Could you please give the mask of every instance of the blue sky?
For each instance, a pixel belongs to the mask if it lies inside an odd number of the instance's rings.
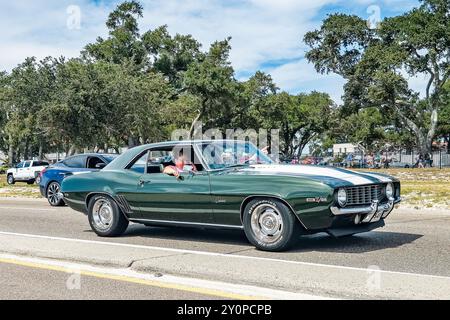
[[[381,18],[400,14],[419,4],[418,0],[274,0],[141,0],[144,7],[144,18],[140,20],[140,27],[142,32],[166,23],[171,33],[191,34],[203,44],[205,50],[212,41],[232,36],[232,48],[231,59],[238,79],[244,80],[258,70],[262,70],[271,74],[280,88],[292,93],[307,92],[314,90],[328,92],[336,102],[340,102],[343,80],[337,75],[319,75],[304,58],[306,47],[302,42],[304,33],[318,27],[327,14],[338,12],[356,14],[367,19],[379,14]],[[0,70],[10,70],[28,56],[44,57],[48,55],[72,57],[77,56],[85,44],[95,41],[96,36],[107,36],[105,24],[108,13],[121,1],[91,0],[56,0],[12,1],[0,0]],[[412,86],[420,87],[423,79],[411,79]]]

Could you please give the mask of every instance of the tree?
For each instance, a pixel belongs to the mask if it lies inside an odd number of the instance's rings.
[[[330,15],[323,23],[320,29],[306,34],[304,40],[311,48],[306,55],[307,59],[314,64],[317,71],[323,73],[333,72],[340,75],[347,80],[344,97],[344,107],[354,112],[362,108],[377,107],[383,111],[394,110],[402,124],[415,135],[418,148],[423,153],[431,151],[432,141],[436,134],[438,119],[443,103],[443,87],[450,74],[449,62],[450,48],[450,3],[445,0],[424,0],[421,6],[397,17],[387,18],[381,22],[378,29],[370,29],[365,21],[359,17],[342,14]],[[421,99],[418,92],[414,92],[409,86],[407,76],[413,76],[428,75],[428,82],[424,88],[425,98]]]
[[[106,25],[109,31],[109,37],[105,39],[98,37],[95,43],[86,45],[81,55],[86,59],[95,61],[102,60],[118,64],[123,63],[130,62],[134,64],[138,70],[144,67],[147,62],[146,52],[140,37],[137,19],[142,17],[143,9],[142,5],[136,1],[126,1],[119,5],[109,16]]]
[[[325,132],[328,128],[334,106],[333,102],[328,95],[324,93],[314,92],[307,94],[291,95],[285,92],[281,92],[267,97],[266,105],[261,112],[262,118],[264,119],[263,126],[267,128],[280,128],[281,148],[282,152],[286,157],[299,156],[307,144],[319,135]]]
[[[191,64],[203,55],[200,51],[201,44],[190,35],[183,35],[177,34],[173,37],[167,32],[167,26],[164,25],[153,30],[148,31],[142,35],[142,42],[152,62],[152,69],[167,76],[171,84],[177,89],[182,91],[183,87],[183,76],[190,64]]]
[[[184,85],[188,93],[198,96],[201,102],[190,128],[190,135],[195,136],[195,123],[207,119],[206,125],[212,126],[214,124],[220,126],[225,124],[220,119],[231,119],[230,114],[237,90],[237,83],[234,77],[234,71],[229,61],[229,54],[231,47],[229,43],[231,38],[224,39],[226,40],[214,42],[207,53],[203,54],[198,60],[188,66],[184,79]]]

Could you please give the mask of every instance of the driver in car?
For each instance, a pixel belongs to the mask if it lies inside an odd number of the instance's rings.
[[[186,159],[182,150],[178,152],[174,152],[175,156],[174,161],[173,161],[175,165],[170,165],[165,167],[163,171],[163,173],[177,177],[183,172],[190,171],[196,172],[197,170],[195,164],[193,163],[186,164]]]

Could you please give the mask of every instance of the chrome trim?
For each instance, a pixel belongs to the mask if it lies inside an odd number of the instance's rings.
[[[282,198],[278,196],[268,195],[251,195],[244,198],[245,199],[241,202],[240,209],[240,217],[242,225],[243,223],[243,204],[250,198],[259,198],[257,197],[266,198],[270,198],[279,200],[289,207],[294,215],[301,224],[305,229],[305,230],[309,230],[308,229],[303,223],[298,216],[296,212],[291,205],[287,201]]]
[[[382,212],[384,216],[388,212],[392,211],[394,205],[400,202],[401,198],[396,199],[392,198],[388,198],[388,202],[381,204],[376,200],[373,201],[371,205],[367,206],[362,206],[347,208],[342,208],[335,206],[330,207],[332,214],[337,216],[339,215],[358,214],[366,214],[371,217],[370,220],[378,213]],[[367,217],[363,219],[363,222],[366,222]]]
[[[142,219],[138,219],[132,218],[134,219],[130,219],[130,221],[135,222],[152,222],[157,223],[172,224],[185,225],[206,226],[237,229],[243,229],[243,226],[230,225],[218,224],[207,223],[191,222],[176,221],[168,220],[162,220]]]

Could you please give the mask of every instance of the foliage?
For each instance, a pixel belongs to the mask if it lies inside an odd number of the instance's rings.
[[[309,61],[313,62],[317,71],[323,73],[337,73],[346,79],[344,100],[346,109],[351,113],[363,108],[377,107],[384,113],[394,113],[402,124],[415,135],[417,145],[422,152],[430,152],[432,139],[437,135],[438,116],[442,111],[445,98],[443,88],[450,74],[448,57],[450,53],[450,3],[446,0],[424,0],[420,6],[400,16],[384,19],[377,29],[370,29],[366,22],[359,17],[342,14],[330,15],[323,23],[320,29],[306,34],[305,41],[311,48],[306,55]],[[412,77],[425,74],[429,80],[424,90],[427,96],[423,99],[409,87],[407,77]]]

